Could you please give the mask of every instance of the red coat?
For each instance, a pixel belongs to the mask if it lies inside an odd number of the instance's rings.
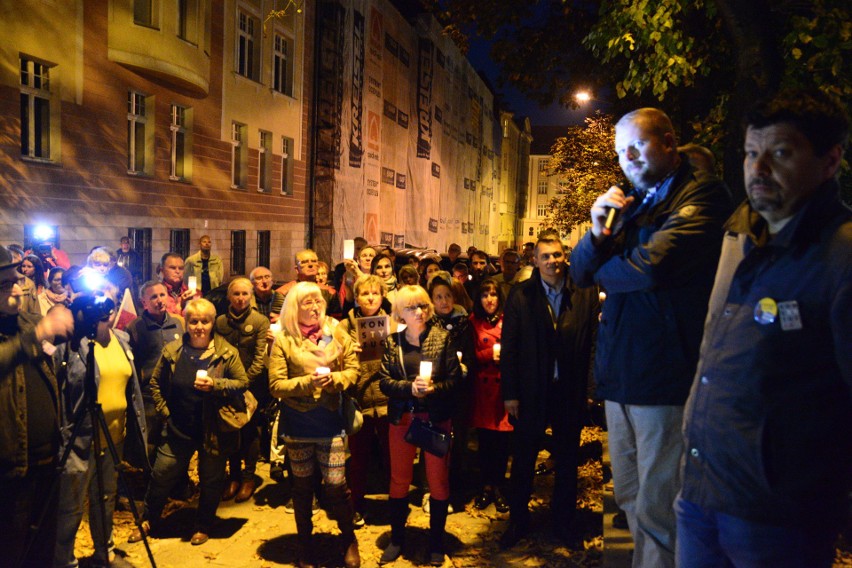
[[[505,409],[501,391],[500,369],[493,359],[493,345],[500,342],[502,331],[503,319],[502,314],[494,326],[486,320],[478,318],[475,314],[470,316],[473,329],[476,365],[472,383],[471,416],[470,423],[471,427],[502,431],[509,431],[514,430],[508,419],[508,414]]]

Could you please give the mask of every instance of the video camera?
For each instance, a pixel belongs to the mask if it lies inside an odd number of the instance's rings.
[[[93,271],[84,269],[76,279],[71,284],[74,291],[80,293],[73,301],[70,307],[74,320],[76,338],[86,337],[93,338],[96,334],[99,322],[108,320],[115,310],[116,306],[114,300],[104,294],[104,289],[111,284],[101,275]]]

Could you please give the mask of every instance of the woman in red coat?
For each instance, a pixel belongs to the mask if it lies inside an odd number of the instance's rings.
[[[474,303],[474,313],[470,318],[474,333],[476,363],[473,386],[471,426],[477,428],[479,444],[479,455],[482,480],[482,491],[475,501],[476,509],[485,509],[493,502],[498,512],[505,513],[510,510],[502,492],[509,456],[510,434],[512,430],[504,405],[501,391],[499,362],[504,300],[499,284],[491,278],[487,278],[480,283],[479,296]]]

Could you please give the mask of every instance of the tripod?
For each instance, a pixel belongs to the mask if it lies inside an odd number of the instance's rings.
[[[93,445],[98,493],[99,510],[102,527],[106,527],[107,521],[103,472],[99,458],[101,454],[101,434],[103,434],[115,470],[118,476],[119,484],[130,497],[129,503],[136,525],[142,533],[144,544],[151,567],[156,568],[156,564],[135,502],[121,466],[121,460],[114,442],[111,437],[102,407],[97,398],[98,389],[95,380],[95,341],[99,322],[95,321],[86,331],[85,337],[88,342],[88,350],[86,358],[86,373],[84,381],[84,393],[80,405],[75,410],[73,418],[74,427],[56,469],[56,473],[50,488],[50,496],[41,512],[35,525],[31,526],[22,556],[17,562],[16,566],[23,566],[45,517],[51,500],[58,490],[60,478],[76,441],[80,434],[85,417],[89,416],[92,426]],[[103,549],[108,553],[109,535],[104,531]],[[75,338],[74,342],[79,346],[81,339]]]

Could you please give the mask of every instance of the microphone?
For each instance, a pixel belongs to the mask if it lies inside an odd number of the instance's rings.
[[[603,236],[611,236],[613,229],[617,222],[622,210],[620,208],[610,207],[606,207],[607,216],[602,231],[601,230]],[[628,180],[623,177],[618,182],[616,185],[624,191],[624,188],[628,185]]]

